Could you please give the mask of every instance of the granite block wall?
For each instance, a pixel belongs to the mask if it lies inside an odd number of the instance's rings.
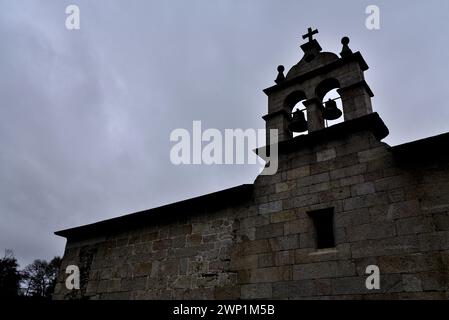
[[[253,196],[244,203],[196,213],[177,214],[172,221],[111,233],[101,234],[94,238],[68,241],[58,284],[55,291],[54,299],[84,298],[93,299],[381,299],[448,298],[449,234],[449,161],[445,159],[433,159],[427,163],[410,163],[398,160],[389,146],[379,141],[368,130],[309,146],[303,146],[295,151],[281,153],[278,174],[271,176],[259,176],[254,183]],[[316,229],[308,212],[333,207],[335,248],[316,249]],[[65,267],[70,264],[79,265],[81,272],[81,289],[69,291],[65,286]],[[365,286],[367,265],[377,265],[380,270],[380,290],[368,290]]]

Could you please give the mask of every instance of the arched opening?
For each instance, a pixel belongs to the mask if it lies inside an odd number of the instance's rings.
[[[330,100],[334,101],[336,103],[336,107],[343,113],[343,108],[341,98],[337,91],[340,87],[340,84],[338,80],[333,78],[331,78],[323,81],[317,86],[316,91],[316,95],[322,102],[325,107],[327,102]],[[339,118],[335,119],[325,119],[325,126],[327,127],[344,121],[343,114]]]
[[[338,109],[343,112],[342,100],[336,89],[331,89],[323,98],[323,104],[330,100],[334,100],[336,104]],[[333,120],[325,120],[325,123],[326,127],[331,126],[344,121],[343,115],[337,119]]]
[[[291,93],[290,93],[285,100],[284,105],[285,108],[290,112],[290,116],[293,118],[295,112],[302,112],[304,116],[305,121],[307,121],[307,112],[305,111],[305,107],[302,103],[307,99],[303,91],[295,91]],[[308,130],[301,132],[291,132],[293,137],[295,137],[301,135],[307,134]]]

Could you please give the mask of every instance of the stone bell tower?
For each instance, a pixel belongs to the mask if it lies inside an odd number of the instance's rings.
[[[293,137],[289,125],[292,121],[292,110],[299,101],[304,105],[307,116],[306,130],[310,133],[325,128],[323,113],[325,109],[323,99],[330,90],[337,89],[342,101],[344,121],[349,120],[363,116],[372,112],[371,98],[373,94],[364,78],[364,72],[369,68],[360,52],[353,53],[349,46],[349,38],[345,37],[341,39],[342,49],[339,56],[330,52],[323,52],[319,42],[312,37],[319,32],[309,28],[307,33],[302,37],[308,41],[300,46],[304,54],[300,61],[289,70],[286,76],[284,76],[284,66],[279,66],[275,85],[264,90],[268,97],[268,113],[263,118],[266,122],[266,129],[278,129],[278,141],[285,141]]]

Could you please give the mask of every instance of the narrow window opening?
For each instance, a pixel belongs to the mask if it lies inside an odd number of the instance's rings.
[[[322,249],[331,248],[335,247],[334,226],[334,208],[328,208],[314,211],[308,213],[313,222],[314,228],[315,229],[316,247],[318,249]]]

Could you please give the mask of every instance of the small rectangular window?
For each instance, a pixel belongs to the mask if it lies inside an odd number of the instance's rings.
[[[326,209],[317,210],[308,212],[308,214],[312,220],[314,225],[316,241],[316,248],[319,249],[331,248],[335,247],[334,228],[334,208],[328,208]]]

